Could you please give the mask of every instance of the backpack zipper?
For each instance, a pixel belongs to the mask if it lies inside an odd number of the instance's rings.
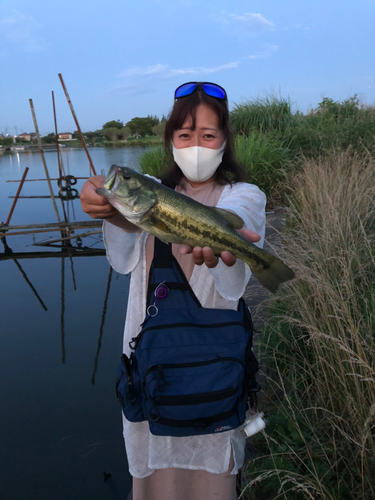
[[[214,402],[222,400],[234,395],[237,391],[232,387],[229,388],[210,392],[185,395],[168,395],[170,396],[158,395],[151,399],[152,403],[153,403],[157,406],[171,406],[190,405]]]
[[[186,368],[203,366],[219,362],[228,361],[238,362],[243,367],[243,363],[238,358],[232,357],[223,357],[221,358],[216,358],[212,360],[203,361],[199,362],[179,363],[171,364],[161,364],[155,365],[148,369],[146,373],[145,378],[146,378],[148,374],[154,371],[162,371],[163,369],[182,368]]]
[[[175,323],[167,325],[157,325],[149,327],[140,332],[137,337],[133,338],[129,344],[131,349],[135,350],[144,334],[152,330],[164,330],[178,327],[201,328],[220,328],[234,326],[238,326],[245,327],[241,321],[233,321],[231,322],[219,323],[214,325],[210,324],[204,325],[193,323]],[[130,344],[134,344],[134,348],[132,345]]]

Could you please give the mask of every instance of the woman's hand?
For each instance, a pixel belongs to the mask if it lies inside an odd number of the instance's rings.
[[[202,265],[204,262],[208,268],[212,268],[216,267],[219,261],[218,257],[215,256],[212,249],[209,247],[200,248],[202,247],[196,247],[192,248],[188,246],[184,246],[181,250],[181,254],[186,254],[193,253],[193,260],[196,265]],[[236,231],[247,239],[252,242],[256,242],[260,240],[260,236],[255,232],[245,228],[243,228]],[[230,267],[234,265],[237,259],[235,256],[228,251],[223,251],[220,256],[222,260],[226,265]]]
[[[119,212],[109,203],[107,199],[97,194],[95,190],[99,187],[103,187],[105,177],[97,174],[96,176],[90,177],[84,184],[81,191],[80,198],[83,211],[89,214],[92,219],[104,219],[112,217]]]

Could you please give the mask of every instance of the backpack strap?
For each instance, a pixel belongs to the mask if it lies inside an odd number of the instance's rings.
[[[161,283],[165,284],[169,290],[177,291],[180,299],[182,298],[181,307],[202,307],[198,299],[190,286],[186,277],[179,264],[172,253],[172,245],[164,243],[155,236],[154,253],[154,257],[149,274],[147,296],[147,304],[148,306],[154,303],[154,291]]]
[[[153,262],[154,268],[172,268],[173,265],[172,260],[173,257],[172,252],[172,245],[163,242],[155,236],[154,251],[154,257]]]

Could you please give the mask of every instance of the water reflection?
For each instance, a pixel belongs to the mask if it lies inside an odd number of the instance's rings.
[[[114,390],[118,360],[122,349],[122,336],[130,277],[119,275],[111,269],[105,256],[101,237],[93,235],[76,240],[67,240],[59,233],[49,239],[42,234],[5,237],[0,244],[0,315],[2,319],[0,333],[0,420],[2,424],[2,445],[0,449],[2,497],[35,500],[45,498],[57,500],[90,498],[90,500],[125,499],[130,488],[130,483],[122,437],[121,414]],[[12,217],[12,224],[46,223],[55,219],[50,199],[20,199]],[[0,156],[0,219],[5,220],[10,207],[9,196],[14,195],[14,184],[6,184],[5,180],[17,178],[18,160],[16,155]],[[92,157],[97,170],[107,169],[113,163],[134,165],[127,151],[92,151]],[[80,151],[64,151],[64,166],[77,176],[88,175],[87,161]],[[34,178],[43,178],[41,162],[36,154],[19,153],[21,171],[29,165]],[[81,211],[79,200],[64,201],[66,219],[92,220]],[[46,183],[30,182],[25,184],[24,195],[46,195]],[[45,152],[51,176],[58,176],[56,152]],[[80,180],[77,184],[78,191],[82,185]]]
[[[63,257],[61,260],[61,314],[60,318],[61,328],[61,337],[62,359],[62,363],[65,364],[65,358],[66,354],[65,345],[65,260]]]
[[[18,260],[14,259],[13,258],[14,262],[20,271],[25,280],[30,287],[34,294],[37,298],[41,305],[44,310],[46,311],[48,310],[46,306],[38,294],[36,290],[29,279],[19,263]]]
[[[108,280],[106,293],[104,303],[101,323],[99,333],[98,345],[95,358],[94,365],[94,370],[91,381],[92,385],[96,384],[95,383],[95,378],[98,366],[99,355],[101,347],[102,340],[104,328],[105,320],[107,309],[107,305],[111,282],[113,269],[110,267]]]
[[[5,237],[0,237],[4,248],[4,252],[0,252],[0,260],[13,260],[25,281],[44,310],[48,311],[47,307],[21,265],[18,261],[21,259],[32,259],[61,258],[61,313],[60,317],[61,329],[62,363],[65,363],[66,350],[65,349],[65,331],[64,327],[65,323],[65,259],[69,257],[73,287],[73,291],[77,290],[76,280],[73,260],[73,256],[85,257],[104,256],[106,251],[103,248],[97,249],[71,245],[70,241],[62,241],[61,251],[29,252],[20,252],[14,253],[9,246]],[[94,373],[92,377],[92,384],[94,384],[103,333],[112,273],[112,268],[110,268],[100,328],[99,329],[99,337],[98,346],[95,357],[94,367]],[[44,246],[51,246],[51,244],[44,244]]]

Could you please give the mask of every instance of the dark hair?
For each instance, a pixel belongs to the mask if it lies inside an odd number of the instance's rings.
[[[196,122],[196,110],[199,105],[204,104],[208,105],[218,116],[219,128],[223,132],[226,143],[222,161],[215,173],[215,182],[221,185],[244,181],[246,176],[245,172],[234,159],[232,134],[230,128],[228,105],[226,101],[209,96],[199,89],[196,89],[191,95],[177,99],[168,117],[165,129],[165,147],[169,163],[168,167],[161,176],[161,179],[164,184],[173,189],[180,184],[183,175],[180,169],[173,159],[171,148],[174,132],[181,128],[187,117],[191,115],[192,121],[192,129],[195,130]]]

